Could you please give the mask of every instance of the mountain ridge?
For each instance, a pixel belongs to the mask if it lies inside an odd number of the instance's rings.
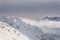
[[[59,40],[60,37],[60,32],[59,31],[60,30],[59,26],[60,22],[52,21],[51,20],[42,20],[42,19],[40,21],[37,21],[32,19],[22,18],[21,17],[8,17],[8,16],[0,17],[0,19],[2,22],[9,24],[13,28],[24,34],[30,38],[30,40],[47,40],[47,39],[50,40],[51,39],[51,40]],[[59,27],[59,30],[58,30]],[[53,32],[51,33],[51,32]],[[58,26],[58,27],[57,26]],[[57,28],[57,29],[56,28]],[[57,32],[58,32],[58,33]],[[57,33],[57,34],[56,33]],[[58,36],[59,35],[59,36]],[[45,37],[45,38],[44,38]]]

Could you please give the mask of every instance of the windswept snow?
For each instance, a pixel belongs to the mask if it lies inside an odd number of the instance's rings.
[[[29,40],[29,38],[24,34],[15,29],[10,27],[9,25],[5,23],[0,21],[0,40]]]
[[[56,21],[46,20],[34,21],[36,20],[31,20],[24,18],[20,18],[24,23],[28,24],[33,25],[41,29],[46,33],[52,34],[56,34],[60,35],[60,21]],[[58,30],[59,30],[59,31],[58,32]]]
[[[2,29],[0,31],[1,31],[1,35],[4,34],[6,35],[4,37],[3,35],[3,38],[7,39],[6,40],[12,39],[10,40],[14,39],[15,40],[20,40],[18,39],[23,40],[60,40],[60,21],[56,21],[46,20],[41,20],[39,21],[31,19],[24,18],[18,17],[0,17],[0,19],[2,22],[1,24],[0,22],[0,26],[2,24],[6,25],[4,26],[6,27],[1,27]],[[7,36],[8,37],[10,38],[5,38]],[[8,24],[10,26],[6,26]],[[4,40],[2,38],[1,36],[1,39]],[[2,25],[2,26],[3,26],[4,25]],[[7,29],[8,29],[8,30],[7,31]],[[5,31],[4,32],[4,30],[5,30]],[[9,34],[10,34],[10,35],[9,36]]]
[[[0,37],[0,40],[4,40],[4,39]]]
[[[36,20],[31,20],[24,18],[20,18],[24,23],[32,25],[39,27],[48,26],[49,27],[56,28],[60,28],[60,21],[56,21],[46,20],[34,21]]]

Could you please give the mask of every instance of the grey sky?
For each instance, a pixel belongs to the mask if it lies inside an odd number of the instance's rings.
[[[4,15],[11,16],[15,16],[28,17],[34,17],[39,18],[45,16],[60,16],[60,0],[0,0],[0,16],[6,16]]]
[[[56,1],[60,1],[60,0],[0,0],[0,3],[24,3],[22,4],[27,3],[42,3],[47,2]]]

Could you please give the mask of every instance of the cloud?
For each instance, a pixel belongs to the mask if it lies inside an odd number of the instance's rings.
[[[11,3],[16,4],[20,4],[18,3],[23,4],[28,3],[32,4],[30,3],[36,3],[34,4],[39,3],[43,3],[50,2],[54,1],[52,2],[56,1],[60,1],[60,0],[0,0],[0,3],[6,3],[13,4]]]

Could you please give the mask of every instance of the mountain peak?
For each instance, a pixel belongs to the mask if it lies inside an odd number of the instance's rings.
[[[51,17],[45,16],[47,17],[43,18],[43,20],[47,20],[56,21],[60,21],[60,17]]]

